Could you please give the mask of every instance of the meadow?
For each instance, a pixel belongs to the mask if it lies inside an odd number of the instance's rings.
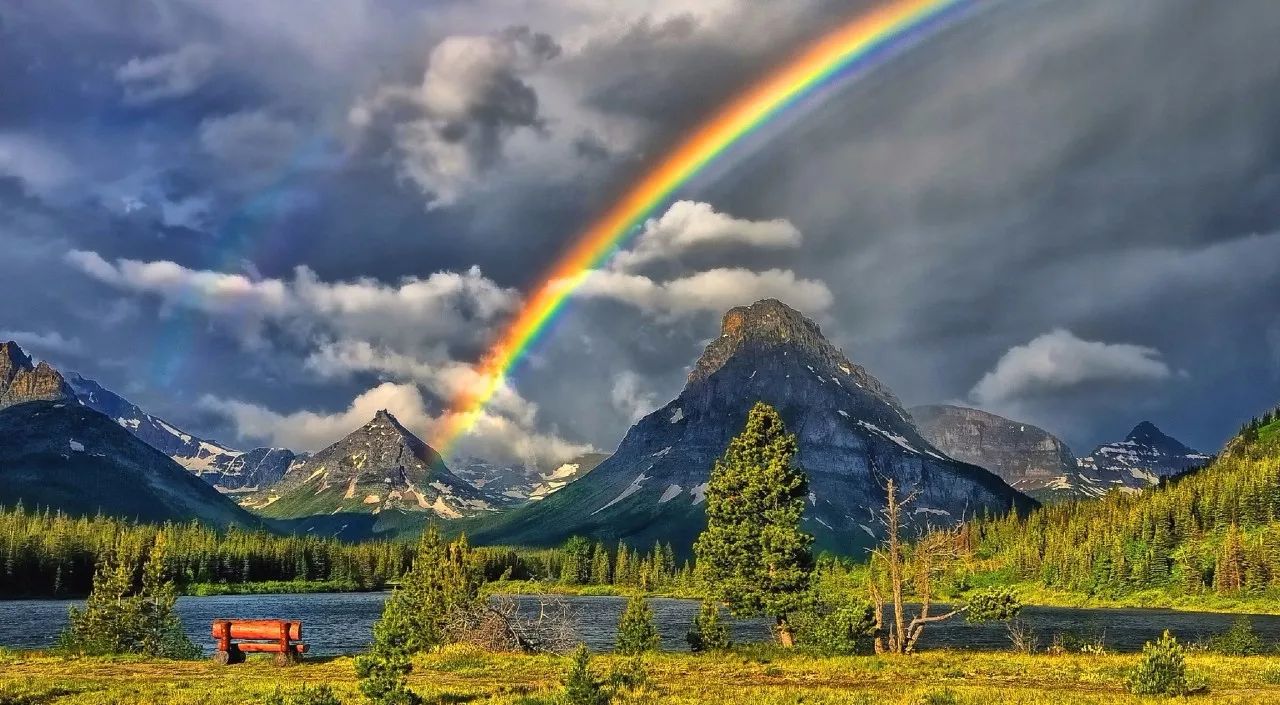
[[[1124,688],[1125,675],[1140,657],[1134,654],[1046,654],[927,652],[911,656],[822,657],[760,645],[707,655],[659,653],[644,657],[650,684],[620,693],[614,703],[690,705],[871,705],[972,705],[1000,703],[1015,705],[1097,705],[1181,701],[1130,695]],[[224,668],[205,661],[65,658],[51,654],[2,652],[0,656],[0,703],[7,705],[143,704],[226,705],[268,702],[278,687],[287,698],[304,686],[329,685],[344,704],[364,702],[358,693],[353,658],[308,661],[282,671],[263,659]],[[451,645],[438,652],[417,656],[409,685],[429,703],[473,703],[477,705],[549,705],[556,704],[568,657],[497,654]],[[1249,705],[1280,700],[1280,656],[1231,657],[1193,652],[1187,656],[1189,670],[1206,678],[1210,692],[1190,698],[1204,705]],[[622,656],[593,656],[591,667],[603,676],[626,661]]]

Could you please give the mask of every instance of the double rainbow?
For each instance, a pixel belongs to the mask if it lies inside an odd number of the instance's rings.
[[[507,373],[533,345],[561,309],[569,296],[642,222],[668,201],[674,192],[729,148],[816,90],[874,62],[878,58],[952,18],[967,6],[970,0],[887,0],[813,43],[728,104],[700,126],[630,188],[615,204],[578,236],[570,250],[553,267],[512,322],[484,356],[477,370],[485,381],[453,399],[441,433],[436,440],[440,451],[447,454],[454,442],[469,429],[492,396],[503,384]]]

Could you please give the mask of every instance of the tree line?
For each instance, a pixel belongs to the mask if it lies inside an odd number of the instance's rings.
[[[200,583],[242,583],[272,581],[329,581],[353,590],[379,589],[405,572],[414,554],[411,545],[383,540],[350,544],[333,538],[274,534],[263,531],[216,530],[197,523],[150,525],[106,517],[73,517],[49,510],[29,511],[20,506],[0,509],[0,597],[39,596],[81,596],[89,592],[96,569],[109,557],[130,564],[145,564],[160,535],[166,548],[165,560],[170,577],[181,585]]]

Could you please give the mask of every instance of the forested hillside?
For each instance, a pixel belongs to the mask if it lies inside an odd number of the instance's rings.
[[[284,536],[233,529],[220,532],[198,523],[153,525],[134,523],[106,517],[74,518],[51,512],[25,512],[20,508],[0,510],[0,597],[29,596],[70,596],[87,594],[96,563],[111,551],[118,551],[125,560],[140,565],[154,544],[157,533],[165,533],[168,570],[180,583],[240,583],[274,581],[331,581],[353,589],[376,589],[403,573],[413,552],[409,545],[378,541],[350,545],[335,539],[306,536]]]
[[[1145,590],[1161,590],[1172,596],[1216,594],[1231,596],[1280,595],[1280,418],[1275,410],[1247,424],[1208,467],[1140,493],[1113,492],[1102,498],[1044,507],[1021,520],[1014,516],[976,522],[968,526],[969,538],[981,565],[1048,588],[1110,599]]]

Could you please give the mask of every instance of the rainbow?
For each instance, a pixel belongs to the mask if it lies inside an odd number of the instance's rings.
[[[506,375],[547,328],[573,291],[647,218],[668,201],[673,193],[727,150],[818,89],[861,69],[958,15],[971,0],[886,0],[812,43],[705,121],[629,188],[602,216],[588,226],[549,272],[522,309],[481,360],[477,370],[484,382],[453,399],[437,439],[437,448],[447,455],[454,442],[470,428],[492,396],[505,384]]]

